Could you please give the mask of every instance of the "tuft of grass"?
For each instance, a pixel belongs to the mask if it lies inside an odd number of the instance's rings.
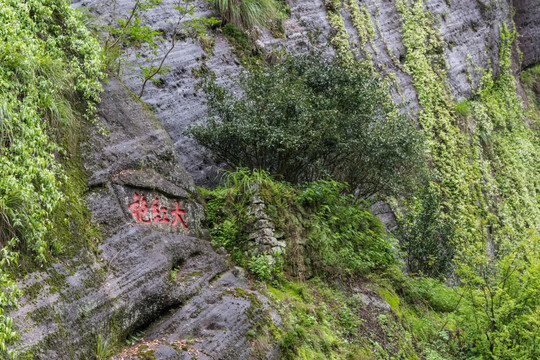
[[[279,5],[276,0],[212,0],[214,6],[220,13],[223,19],[228,23],[230,23],[242,29],[251,29],[257,26],[260,27],[270,27],[273,21],[277,20],[279,16]]]
[[[456,105],[455,109],[458,114],[464,117],[465,117],[471,114],[473,109],[472,108],[472,104],[471,102],[467,100],[463,100],[456,104]]]
[[[96,360],[107,360],[112,354],[112,349],[111,349],[107,340],[106,341],[100,333],[97,338],[97,345],[95,353]]]

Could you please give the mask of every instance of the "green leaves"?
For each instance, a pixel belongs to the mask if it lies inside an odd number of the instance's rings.
[[[210,0],[216,9],[218,9],[222,17],[227,23],[231,23],[240,28],[248,30],[256,26],[263,27],[270,27],[274,21],[279,20],[280,14],[280,6],[276,0]]]
[[[344,195],[347,191],[347,185],[330,180],[320,180],[306,185],[305,189],[299,193],[298,200],[305,208],[309,209],[309,234],[306,240],[306,257],[310,259],[314,273],[320,276],[344,278],[362,276],[374,271],[380,270],[396,263],[394,241],[386,233],[384,227],[379,220],[351,195]]]
[[[102,75],[101,50],[98,42],[83,25],[80,15],[64,0],[28,0],[23,2],[0,0],[0,91],[0,244],[2,248],[0,262],[0,357],[14,354],[6,348],[17,338],[11,319],[5,315],[8,308],[16,305],[16,300],[20,295],[15,282],[5,271],[9,267],[16,267],[20,249],[28,250],[38,261],[44,261],[49,253],[50,244],[46,239],[57,240],[51,234],[57,224],[52,221],[52,213],[68,200],[62,189],[69,180],[58,160],[67,157],[76,139],[72,131],[81,117],[91,119],[101,92],[100,79]]]
[[[241,169],[228,175],[227,180],[221,187],[208,192],[206,196],[208,214],[207,221],[214,243],[227,249],[238,263],[247,267],[262,280],[270,280],[283,265],[278,263],[281,259],[285,260],[285,267],[298,276],[350,279],[366,275],[370,272],[382,270],[397,263],[395,241],[387,235],[384,227],[376,217],[351,195],[343,195],[347,190],[347,185],[330,180],[323,180],[306,184],[300,188],[295,188],[288,184],[279,182],[269,177],[267,173],[257,171],[253,173]],[[265,212],[276,226],[276,233],[281,234],[288,247],[284,256],[274,254],[276,264],[265,254],[247,258],[245,252],[253,249],[249,247],[250,226],[254,220],[248,216],[255,190],[259,193],[265,204]],[[298,242],[303,243],[300,251]]]
[[[248,263],[248,269],[256,275],[261,281],[265,281],[270,279],[272,275],[273,269],[273,263],[274,261],[272,257],[268,255],[259,255],[251,258],[251,259]]]
[[[376,193],[389,193],[404,192],[411,186],[412,174],[422,166],[421,138],[410,119],[398,114],[397,108],[389,99],[387,86],[364,66],[350,68],[335,60],[326,60],[319,57],[296,56],[290,58],[283,63],[267,69],[253,69],[239,80],[244,96],[238,97],[219,87],[211,81],[206,82],[204,89],[208,95],[209,116],[207,124],[192,127],[188,131],[197,141],[211,150],[219,160],[227,163],[232,167],[247,167],[253,169],[265,169],[289,182],[300,183],[330,176],[340,181],[348,183],[358,196],[368,197]]]
[[[487,256],[481,257],[477,256],[474,262],[470,261],[468,266],[461,266],[459,274],[463,282],[466,302],[459,312],[461,323],[467,332],[468,341],[474,346],[475,352],[486,358],[509,359],[531,359],[540,357],[540,344],[537,335],[540,330],[539,316],[540,310],[540,250],[537,245],[539,238],[533,237],[517,242],[506,241],[502,244],[496,260],[491,260]]]

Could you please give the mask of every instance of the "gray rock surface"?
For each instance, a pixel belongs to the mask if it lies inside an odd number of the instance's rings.
[[[198,81],[192,72],[204,63],[216,76],[217,81],[225,86],[234,88],[232,79],[242,70],[226,39],[218,32],[212,32],[216,39],[213,56],[206,54],[197,42],[190,40],[179,43],[167,60],[172,70],[162,77],[163,83],[160,87],[149,85],[142,99],[153,108],[157,118],[163,125],[173,140],[174,146],[187,170],[193,177],[197,185],[211,186],[216,184],[218,166],[208,159],[207,153],[191,139],[183,135],[184,130],[192,124],[204,121],[206,114],[204,95],[194,89]],[[496,70],[500,45],[500,28],[504,22],[511,28],[513,8],[510,1],[474,0],[425,0],[425,10],[431,12],[435,27],[439,29],[445,44],[444,55],[448,72],[448,83],[452,96],[459,101],[472,95],[482,74],[478,69],[491,67]],[[374,57],[375,65],[385,76],[395,76],[400,90],[396,95],[396,99],[408,102],[413,112],[418,110],[416,95],[410,76],[404,72],[402,64],[406,51],[401,40],[401,16],[395,7],[395,1],[377,0],[356,0],[360,6],[365,6],[370,15],[375,33],[371,44],[366,48]],[[293,53],[304,53],[310,49],[318,49],[332,56],[333,51],[328,45],[334,31],[327,21],[325,0],[287,0],[291,16],[284,22],[285,38],[275,38],[267,31],[261,31],[257,44],[266,53],[283,49]],[[524,66],[528,66],[538,59],[539,49],[540,10],[537,0],[515,0],[517,28],[522,32],[520,40],[524,58]],[[165,22],[173,17],[171,6],[175,0],[164,0],[162,5],[146,14],[144,21],[155,29],[170,31],[171,25]],[[91,8],[105,23],[111,16],[112,2],[108,0],[73,0],[74,6]],[[358,56],[366,55],[358,45],[359,39],[348,11],[342,11],[344,22],[352,44]],[[137,70],[131,69],[122,77],[132,91],[138,90],[141,84]],[[195,16],[209,16],[216,15],[206,0],[195,0],[193,4],[198,8]],[[132,0],[117,0],[117,14],[125,14],[129,11]],[[136,65],[145,60],[131,57],[130,61]]]
[[[519,45],[523,55],[523,66],[526,67],[540,63],[540,2],[536,0],[514,0],[513,3],[516,10],[515,19],[517,29],[519,33]]]
[[[204,211],[192,180],[181,164],[166,132],[147,109],[115,78],[111,77],[106,85],[97,124],[88,126],[88,141],[82,146],[83,161],[89,173],[90,189],[86,198],[94,219],[103,232],[104,241],[94,247],[84,244],[77,251],[77,257],[62,260],[42,270],[30,274],[19,283],[24,293],[20,308],[11,312],[21,336],[19,349],[33,359],[93,359],[99,334],[110,343],[123,343],[127,336],[145,329],[165,315],[173,314],[176,327],[169,332],[161,330],[170,343],[183,341],[189,336],[203,337],[194,347],[214,359],[222,359],[221,353],[242,353],[248,359],[252,348],[245,334],[257,324],[247,310],[256,304],[267,304],[266,300],[252,290],[244,276],[237,278],[225,256],[215,253],[208,241],[195,237],[202,232],[200,224],[204,216]],[[147,213],[130,209],[135,192],[148,198]],[[165,217],[162,212],[152,213],[151,204],[157,196],[162,207],[168,207],[169,222],[161,222]],[[279,320],[269,306],[259,306],[264,321]],[[167,348],[168,354],[156,359],[182,359],[183,349]],[[172,220],[176,204],[184,210],[176,224]],[[275,356],[276,344],[268,344],[268,357]]]
[[[251,337],[260,336],[264,331],[259,325],[270,320],[280,324],[280,319],[269,310],[268,302],[255,292],[241,290],[247,287],[246,281],[240,279],[230,271],[224,274],[205,291],[192,298],[180,310],[173,313],[163,320],[152,326],[146,334],[143,342],[156,342],[156,346],[151,346],[156,359],[191,359],[195,353],[198,359],[228,359],[232,360],[253,358],[250,342],[252,341],[246,334],[251,329],[257,329]],[[255,358],[266,359],[278,358],[278,350],[269,343],[259,343],[259,353]],[[192,339],[183,342],[177,339]],[[184,349],[178,352],[174,347]]]

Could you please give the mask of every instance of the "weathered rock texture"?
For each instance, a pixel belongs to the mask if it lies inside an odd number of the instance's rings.
[[[21,344],[37,359],[84,359],[93,357],[98,334],[111,341],[121,341],[128,335],[155,323],[146,338],[154,344],[148,348],[159,359],[188,359],[195,351],[200,358],[227,359],[249,358],[252,354],[245,334],[261,320],[280,323],[261,296],[248,289],[248,283],[227,265],[226,259],[213,251],[207,241],[201,240],[203,211],[194,185],[214,185],[218,166],[207,159],[204,150],[182,133],[188,126],[204,120],[206,113],[203,95],[196,90],[196,70],[203,65],[216,74],[217,82],[234,88],[233,78],[242,70],[227,40],[216,30],[212,57],[194,40],[180,41],[167,59],[171,70],[163,76],[161,86],[149,85],[142,99],[155,112],[157,122],[148,112],[119,82],[111,77],[100,108],[100,123],[107,136],[92,128],[84,151],[90,186],[87,202],[105,236],[101,245],[81,247],[77,258],[63,260],[45,270],[33,273],[20,283],[25,293],[20,308],[11,314],[20,328]],[[444,56],[448,69],[448,84],[457,100],[471,96],[481,75],[475,68],[497,68],[500,40],[499,30],[504,22],[511,28],[513,8],[510,1],[474,0],[426,0],[426,10],[431,12],[445,44]],[[418,109],[415,90],[402,65],[405,54],[400,32],[401,18],[394,1],[366,0],[358,3],[368,9],[375,30],[372,42],[367,49],[360,48],[357,33],[347,12],[343,12],[347,32],[358,56],[365,56],[365,51],[372,53],[376,67],[384,74],[395,74],[400,90],[396,95],[409,102],[412,109]],[[267,53],[284,48],[291,52],[303,53],[310,49],[318,49],[332,55],[333,50],[327,46],[335,30],[328,24],[324,0],[288,0],[292,15],[285,23],[285,38],[275,38],[263,31],[258,44]],[[524,67],[537,62],[540,54],[540,6],[537,0],[514,0]],[[174,0],[164,0],[161,6],[145,15],[144,23],[170,34]],[[112,2],[108,0],[73,0],[74,6],[87,6],[105,22],[110,19]],[[124,74],[123,79],[131,90],[137,91],[141,84],[135,65]],[[195,0],[196,16],[215,16],[207,1]],[[117,0],[117,17],[126,15],[133,4],[132,0]],[[274,343],[265,344],[262,357],[277,357]],[[172,211],[183,210],[182,221],[173,225]],[[132,56],[129,60],[136,64],[145,61]],[[132,210],[146,206],[147,213]],[[157,216],[152,208],[156,197]],[[269,224],[261,224],[261,229],[270,229]],[[195,339],[187,344],[186,338]]]
[[[265,204],[257,191],[253,196],[251,207],[248,214],[253,220],[250,226],[251,231],[249,238],[251,241],[251,252],[256,255],[263,254],[270,254],[282,253],[284,254],[286,246],[285,241],[280,241],[276,238],[275,227],[270,217],[266,213]]]
[[[89,173],[90,190],[86,198],[95,220],[102,230],[104,239],[96,248],[82,245],[77,258],[65,259],[42,271],[32,273],[20,283],[25,295],[21,302],[22,306],[11,314],[20,330],[22,349],[36,359],[61,359],[72,360],[93,358],[99,334],[110,343],[123,342],[126,336],[144,329],[164,315],[172,312],[176,327],[159,333],[167,335],[167,343],[180,342],[189,336],[202,337],[202,341],[190,346],[216,359],[236,359],[236,353],[249,359],[251,348],[245,334],[260,321],[271,321],[268,304],[260,295],[248,289],[248,282],[231,271],[226,258],[214,252],[208,241],[196,236],[205,235],[200,226],[204,211],[192,179],[184,169],[166,132],[147,109],[117,79],[110,77],[99,110],[99,122],[87,128],[89,140],[83,147],[84,164]],[[129,208],[135,194],[147,196],[148,210],[145,215],[139,203],[139,212]],[[159,359],[183,359],[185,351],[169,346]],[[150,205],[156,197],[168,211],[169,222],[159,222],[165,218],[164,212],[153,212]],[[186,212],[181,214],[185,227],[179,219],[175,225],[172,217],[176,204]],[[268,344],[268,357],[275,353],[275,344]]]
[[[208,159],[204,150],[182,133],[190,125],[204,120],[206,113],[203,94],[194,90],[198,80],[192,72],[204,63],[216,76],[218,82],[232,87],[231,78],[237,75],[241,68],[227,40],[218,32],[214,32],[216,43],[213,49],[214,55],[208,55],[196,41],[188,40],[178,44],[167,60],[172,70],[162,77],[163,82],[159,87],[152,85],[148,87],[142,99],[153,108],[156,116],[171,136],[182,161],[198,185],[215,185],[217,166]],[[435,27],[439,29],[445,44],[444,56],[448,70],[448,84],[456,100],[471,97],[482,74],[477,68],[497,68],[500,45],[500,28],[505,22],[511,29],[513,8],[510,0],[499,1],[485,0],[426,0],[426,10],[432,13]],[[372,0],[360,0],[358,6],[365,6],[370,14],[374,35],[366,49],[361,49],[358,35],[348,11],[342,12],[351,44],[358,56],[365,56],[365,50],[372,54],[376,66],[382,73],[396,77],[400,94],[396,93],[396,98],[409,102],[411,109],[418,110],[417,96],[409,75],[405,74],[402,63],[406,55],[400,32],[402,22],[394,1]],[[335,31],[327,21],[325,0],[287,0],[292,15],[285,22],[285,38],[275,38],[268,32],[263,31],[257,44],[267,53],[281,49],[294,53],[304,53],[310,49],[316,49],[332,55],[333,49],[328,45]],[[537,0],[514,0],[516,26],[521,32],[520,42],[524,57],[523,65],[527,66],[537,61],[540,50],[540,6]],[[174,13],[171,8],[175,0],[164,0],[162,5],[146,14],[144,21],[153,28],[171,32],[171,25],[165,20],[171,20]],[[74,0],[74,6],[88,7],[107,22],[111,15],[111,2],[107,0]],[[140,88],[141,82],[137,76],[139,70],[128,70],[124,77],[126,84],[134,91]],[[197,0],[193,3],[198,9],[195,16],[216,16],[207,1]],[[117,0],[117,14],[125,16],[132,5],[131,0]],[[130,61],[136,64],[145,60],[132,57]]]
[[[523,66],[526,67],[540,62],[540,2],[536,0],[514,0],[513,2],[516,10],[515,19],[516,24],[519,35],[519,45],[523,55]]]

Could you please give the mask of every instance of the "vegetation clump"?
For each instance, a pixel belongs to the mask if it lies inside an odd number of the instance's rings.
[[[277,181],[261,171],[241,170],[228,174],[226,183],[213,190],[203,190],[208,212],[207,222],[214,245],[223,247],[230,252],[235,263],[247,268],[260,283],[259,289],[273,301],[283,319],[283,332],[276,335],[283,359],[305,358],[309,359],[324,358],[349,359],[360,353],[366,358],[415,358],[419,356],[443,354],[450,358],[460,358],[463,339],[454,339],[451,330],[463,325],[457,322],[458,305],[466,303],[457,291],[434,279],[408,277],[401,272],[397,243],[385,230],[378,219],[368,211],[363,203],[347,194],[346,185],[330,180],[322,180],[297,186]],[[265,203],[265,211],[275,225],[275,234],[287,243],[284,254],[250,256],[250,235],[254,220],[250,212],[253,197],[256,192]],[[360,290],[375,298],[381,297],[390,304],[395,315],[383,309],[370,307],[363,302],[364,296],[355,292]]]
[[[233,168],[242,167],[267,170],[270,174],[279,176],[284,180],[295,184],[331,177],[341,182],[347,182],[356,196],[366,198],[378,193],[385,194],[406,193],[411,186],[414,174],[420,173],[422,161],[421,138],[412,120],[401,114],[397,106],[388,97],[388,86],[380,79],[373,76],[369,66],[349,67],[337,60],[329,60],[316,56],[295,56],[267,69],[253,69],[242,77],[240,83],[244,96],[237,96],[216,85],[213,81],[207,81],[204,87],[208,97],[209,117],[206,124],[192,127],[187,132],[201,144],[211,150],[219,160],[225,162]]]
[[[227,249],[238,263],[247,267],[262,280],[276,280],[281,278],[283,269],[301,278],[315,276],[331,279],[347,279],[365,276],[371,272],[385,269],[397,263],[397,252],[395,240],[388,236],[379,220],[367,210],[364,204],[350,195],[346,195],[347,186],[331,180],[321,180],[296,187],[276,181],[263,171],[250,172],[245,169],[228,175],[228,182],[212,191],[204,190],[208,213],[207,221],[214,243]],[[266,256],[249,256],[253,217],[249,210],[253,197],[257,192],[265,203],[265,210],[275,224],[277,234],[287,240],[286,258],[282,259],[278,253],[276,262],[268,261]]]

